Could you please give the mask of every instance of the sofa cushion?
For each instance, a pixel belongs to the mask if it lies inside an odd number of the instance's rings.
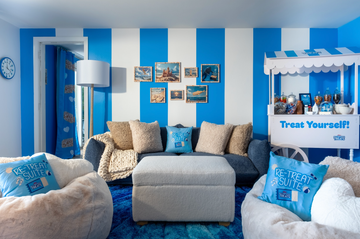
[[[103,142],[90,138],[90,139],[87,145],[86,150],[84,154],[85,155],[84,159],[85,159],[92,163],[95,171],[97,172],[97,171],[99,167],[100,160],[104,151],[105,147],[105,145]]]
[[[235,154],[243,156],[248,156],[247,152],[248,146],[250,142],[252,134],[252,123],[247,123],[249,124],[235,126],[233,130],[228,143],[225,151],[226,153]]]
[[[115,148],[123,150],[133,149],[133,145],[132,134],[129,122],[117,122],[107,121],[107,125],[110,130],[112,137],[113,141],[114,139]]]
[[[194,127],[184,128],[180,128],[168,126],[166,126],[167,132],[167,141],[166,148],[165,152],[180,153],[188,153],[193,152],[192,147],[191,139],[192,135],[192,128]]]
[[[259,172],[248,157],[241,156],[233,154],[225,154],[220,157],[224,157],[232,168],[234,169],[236,176],[236,184],[239,185],[247,185],[247,186],[251,185],[255,182],[259,175]],[[195,152],[191,153],[181,154],[181,156],[214,156],[213,154],[198,152]]]
[[[163,146],[160,133],[160,128],[158,122],[156,121],[152,123],[146,123],[135,121],[129,121],[132,134],[134,150],[138,153],[143,153],[156,152],[163,151]]]
[[[231,124],[219,125],[204,121],[201,125],[201,129],[199,139],[195,149],[196,152],[202,152],[215,154],[219,155],[223,155],[231,133],[233,129],[233,125]]]

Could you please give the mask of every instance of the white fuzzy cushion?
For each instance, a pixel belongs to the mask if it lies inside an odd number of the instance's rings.
[[[71,159],[65,160],[58,157],[54,155],[41,152],[43,153],[37,153],[32,156],[35,156],[41,154],[45,154],[46,157],[49,162],[54,173],[56,179],[61,189],[62,188],[66,186],[66,185],[74,179],[78,177],[82,176],[93,171],[93,165],[88,161],[84,159]]]
[[[322,185],[314,197],[311,211],[312,221],[323,225],[330,226],[347,231],[349,231],[360,234],[360,198],[356,197],[353,190],[351,186],[348,182],[343,179],[339,178],[331,178],[324,181]]]

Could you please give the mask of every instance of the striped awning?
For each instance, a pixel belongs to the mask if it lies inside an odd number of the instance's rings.
[[[356,47],[343,47],[339,48],[326,48],[318,49],[298,50],[280,51],[266,52],[265,55],[264,70],[265,74],[269,74],[271,69],[276,74],[287,74],[302,73],[321,72],[319,71],[327,72],[331,71],[335,72],[339,70],[342,65],[349,66],[356,62],[360,62],[360,48]]]

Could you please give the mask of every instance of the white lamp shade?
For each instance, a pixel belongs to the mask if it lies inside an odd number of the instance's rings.
[[[109,63],[101,61],[93,60],[79,60],[81,61],[77,61],[77,69],[76,84],[81,86],[90,87],[93,83],[94,87],[108,87],[110,79],[109,76],[110,71],[110,67]]]

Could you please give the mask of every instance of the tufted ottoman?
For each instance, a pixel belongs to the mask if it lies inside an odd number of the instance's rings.
[[[133,172],[133,191],[132,198],[133,220],[136,222],[159,221],[206,221],[231,222],[234,220],[235,207],[235,172],[224,157],[214,156],[150,156],[142,159]]]

